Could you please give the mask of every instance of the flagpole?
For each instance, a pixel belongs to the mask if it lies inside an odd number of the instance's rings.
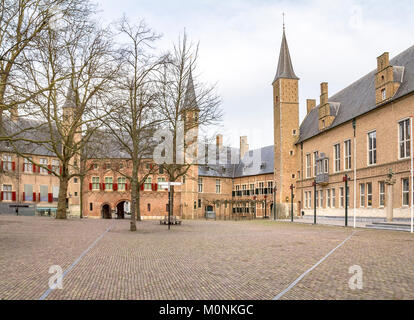
[[[411,146],[410,150],[411,154],[411,201],[411,233],[414,233],[414,149],[414,144],[413,139],[414,141],[413,132],[413,117],[411,117],[411,127],[410,125],[411,135],[410,139],[411,141]]]

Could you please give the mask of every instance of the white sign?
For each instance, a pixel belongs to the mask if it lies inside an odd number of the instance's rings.
[[[171,186],[180,186],[183,184],[179,182],[160,182],[159,181],[158,186],[163,189],[167,189],[169,190]]]

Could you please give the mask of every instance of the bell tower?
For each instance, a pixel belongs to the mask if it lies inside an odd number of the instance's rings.
[[[288,45],[284,25],[278,65],[276,75],[272,84],[273,88],[274,118],[274,167],[275,186],[277,187],[276,198],[276,203],[277,213],[279,217],[284,217],[289,216],[291,199],[291,185],[296,185],[299,154],[296,145],[299,135],[299,99],[298,86],[299,80],[294,71]]]

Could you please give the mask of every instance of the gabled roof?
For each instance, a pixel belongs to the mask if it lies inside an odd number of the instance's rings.
[[[274,80],[273,83],[279,79],[281,78],[292,79],[299,79],[296,75],[294,71],[292,62],[286,37],[285,30],[283,30],[282,42],[280,52],[278,66],[276,75]]]
[[[336,117],[333,123],[328,129],[329,130],[352,120],[381,106],[376,106],[375,87],[375,76],[378,70],[374,70],[368,74],[328,99],[332,106],[335,102],[339,106]],[[394,77],[395,81],[402,82],[397,92],[391,100],[391,102],[410,93],[414,92],[414,45],[391,60],[390,63],[394,68]],[[305,118],[300,127],[300,137],[297,143],[300,143],[320,134],[318,122],[319,113],[317,105]]]

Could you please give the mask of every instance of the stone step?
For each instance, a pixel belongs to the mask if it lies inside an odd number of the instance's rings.
[[[370,229],[383,230],[398,231],[407,232],[411,232],[411,228],[410,226],[406,227],[398,226],[380,225],[376,224],[374,225],[366,225],[365,228]]]
[[[386,223],[375,222],[371,223],[374,225],[385,226],[392,226],[403,227],[407,227],[411,228],[411,225],[407,223]]]

